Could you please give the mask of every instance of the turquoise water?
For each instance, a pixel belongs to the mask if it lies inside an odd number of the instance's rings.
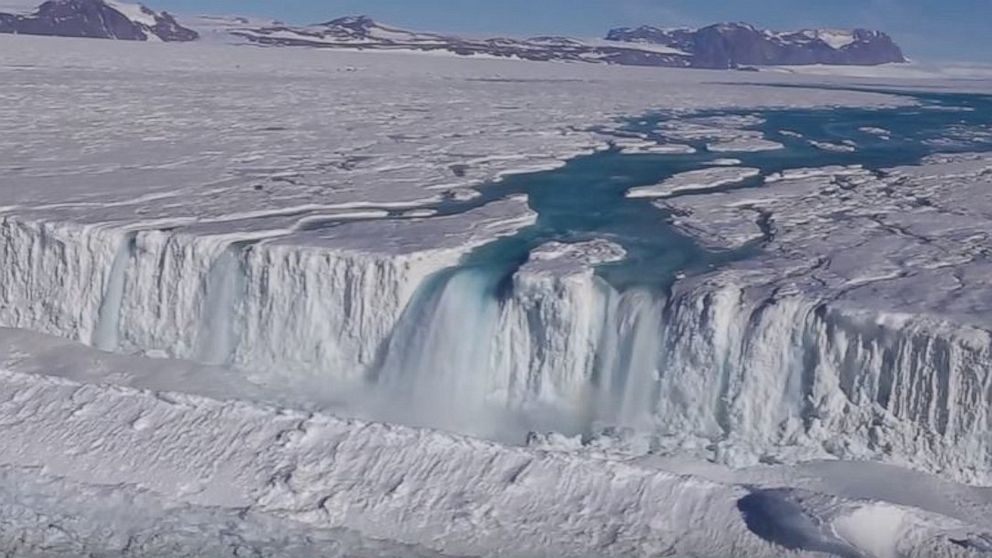
[[[534,225],[471,252],[458,267],[441,271],[423,283],[408,306],[367,379],[407,403],[423,424],[487,436],[498,436],[488,429],[498,423],[499,438],[511,439],[531,430],[588,434],[598,420],[621,424],[637,424],[651,412],[665,355],[660,343],[667,292],[678,276],[705,272],[722,264],[754,254],[762,248],[759,242],[737,250],[706,250],[670,225],[668,214],[647,200],[626,198],[629,189],[655,184],[677,174],[710,166],[715,159],[737,158],[743,166],[759,168],[763,177],[726,188],[761,188],[764,176],[787,169],[857,164],[873,170],[916,163],[926,156],[939,152],[992,150],[992,135],[975,135],[992,124],[992,96],[914,94],[921,106],[886,109],[711,111],[696,113],[690,117],[758,116],[753,129],[786,146],[782,149],[753,153],[708,152],[704,142],[687,142],[698,150],[691,154],[627,154],[615,149],[577,158],[557,170],[513,176],[480,189],[482,196],[469,201],[440,203],[435,208],[441,215],[458,213],[512,195],[525,194],[538,217]],[[511,410],[509,415],[484,416],[494,361],[491,357],[520,347],[492,346],[502,304],[512,293],[512,278],[533,249],[549,241],[572,242],[604,238],[623,246],[629,255],[624,261],[598,266],[597,273],[614,289],[616,307],[602,314],[602,339],[595,340],[595,367],[590,378],[580,378],[597,396],[581,401],[557,401],[560,408]],[[639,134],[664,142],[655,130],[675,115],[659,113],[625,122],[616,135]],[[545,328],[561,324],[533,324],[530,341],[538,353],[544,350]],[[824,151],[809,142],[852,142],[857,148],[852,152]],[[885,129],[891,137],[886,140],[860,129],[870,127]],[[526,382],[542,382],[527,370],[511,371]],[[571,371],[555,370],[557,376]]]
[[[574,242],[602,237],[626,248],[629,257],[623,263],[602,265],[598,272],[616,288],[645,287],[664,290],[671,286],[677,273],[697,273],[752,253],[759,245],[731,252],[707,251],[668,224],[669,215],[644,199],[627,199],[624,194],[631,188],[655,184],[679,173],[704,168],[717,159],[734,158],[742,161],[741,166],[759,168],[763,176],[788,169],[834,165],[860,165],[873,170],[917,163],[926,156],[941,152],[992,151],[992,137],[969,137],[969,132],[992,126],[992,96],[957,94],[899,93],[917,100],[919,106],[884,109],[839,108],[818,110],[704,111],[690,117],[753,115],[765,121],[749,129],[761,130],[767,138],[783,144],[785,149],[752,153],[708,152],[704,142],[686,142],[699,150],[693,154],[625,154],[616,149],[576,158],[557,170],[513,176],[481,189],[483,196],[468,202],[449,202],[436,207],[442,214],[454,213],[514,194],[528,194],[530,206],[539,216],[536,224],[514,236],[498,240],[473,252],[464,262],[465,267],[485,267],[507,280],[536,247],[548,241]],[[655,132],[658,125],[677,117],[662,112],[626,122],[619,133],[644,133],[661,142],[665,139]],[[809,140],[836,143],[850,141],[856,145],[856,152],[828,152],[812,145]],[[887,130],[892,138],[886,140],[860,129],[870,127]],[[735,187],[761,187],[764,178],[759,178]],[[783,131],[801,134],[798,138]]]
[[[705,141],[687,142],[698,150],[691,154],[632,154],[613,149],[574,159],[556,170],[512,176],[479,189],[483,195],[470,201],[445,201],[434,208],[442,215],[459,213],[512,195],[526,194],[538,220],[512,236],[496,240],[470,253],[458,267],[441,271],[423,283],[406,309],[368,380],[392,386],[410,400],[429,400],[432,410],[444,408],[444,417],[455,413],[445,401],[462,401],[466,416],[471,416],[484,400],[491,350],[508,351],[508,347],[490,347],[502,302],[512,294],[512,277],[536,247],[551,241],[573,242],[604,238],[624,247],[628,255],[625,261],[598,266],[597,273],[614,289],[619,300],[628,300],[612,314],[602,316],[604,337],[597,342],[594,387],[610,400],[588,416],[626,414],[631,392],[650,393],[661,350],[643,340],[657,340],[667,292],[678,276],[704,272],[728,262],[752,255],[763,248],[758,242],[733,251],[707,250],[670,225],[670,215],[647,200],[626,198],[629,189],[656,184],[677,174],[710,166],[715,159],[737,158],[743,166],[760,168],[763,176],[788,169],[834,165],[860,165],[873,169],[912,164],[935,152],[992,150],[992,136],[972,134],[992,125],[992,96],[913,94],[920,106],[885,109],[850,108],[814,110],[711,111],[693,113],[690,118],[754,116],[754,129],[786,146],[782,149],[754,153],[708,152]],[[658,113],[625,122],[615,134],[666,141],[656,130],[677,115]],[[849,142],[857,147],[853,152],[824,151],[809,142]],[[861,130],[866,127],[883,128],[891,136],[887,140]],[[762,177],[726,188],[761,188]],[[537,324],[533,343],[543,344],[541,324]]]

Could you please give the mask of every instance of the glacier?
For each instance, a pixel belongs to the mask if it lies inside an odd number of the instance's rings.
[[[743,467],[764,460],[883,458],[971,482],[988,484],[988,383],[989,333],[977,327],[943,325],[928,319],[852,310],[844,299],[833,301],[786,280],[777,286],[738,268],[678,283],[670,292],[641,288],[618,290],[595,273],[595,266],[625,258],[621,246],[599,243],[542,246],[514,273],[506,289],[487,268],[457,268],[458,256],[381,257],[262,243],[240,247],[223,239],[174,235],[156,231],[131,233],[24,222],[5,216],[2,225],[2,325],[63,336],[104,349],[242,368],[255,382],[324,382],[332,400],[365,384],[392,403],[404,401],[405,421],[500,438],[520,439],[531,429],[591,434],[611,425],[648,431],[666,451],[695,451],[700,457]]]
[[[0,542],[0,549],[26,555],[192,555],[214,548],[276,556],[396,555],[674,556],[973,556],[992,549],[989,398],[990,326],[987,321],[988,97],[925,92],[840,90],[851,81],[720,74],[725,83],[675,72],[349,53],[285,60],[270,52],[215,45],[168,51],[163,45],[137,45],[134,57],[102,43],[54,53],[37,39],[0,37],[19,49],[0,49],[0,67],[11,69],[0,124],[24,135],[0,134],[0,406]],[[66,106],[52,76],[73,80],[83,110]],[[739,106],[757,90],[762,104]]]

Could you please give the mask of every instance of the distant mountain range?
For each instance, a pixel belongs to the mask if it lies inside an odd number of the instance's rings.
[[[708,68],[730,68],[745,65],[807,65],[816,64],[839,65],[874,65],[906,61],[901,50],[886,33],[864,29],[844,30],[812,29],[793,32],[772,32],[741,23],[724,23],[697,29],[662,29],[648,26],[614,29],[607,34],[606,40],[638,44],[661,45],[691,53],[693,67]]]
[[[741,23],[724,23],[697,29],[664,29],[647,26],[611,30],[604,39],[584,40],[557,36],[477,39],[440,34],[415,32],[383,25],[365,16],[352,16],[308,26],[292,26],[275,22],[261,24],[239,18],[200,18],[200,22],[210,22],[212,35],[219,33],[258,45],[339,49],[443,52],[455,55],[509,58],[537,61],[564,61],[659,67],[727,69],[774,65],[873,65],[906,61],[901,50],[889,36],[879,31],[863,30],[806,30],[786,33],[763,30]],[[138,5],[109,0],[49,0],[31,14],[0,14],[0,33],[12,33],[134,40],[190,41],[199,38],[199,33],[178,23],[173,16]]]
[[[40,5],[34,13],[22,14],[0,13],[0,33],[91,38],[145,41],[153,40],[168,41],[191,41],[198,38],[198,33],[181,25],[168,13],[154,11],[140,5],[108,0],[50,0]]]
[[[526,39],[499,38],[475,39],[439,34],[414,32],[382,25],[365,16],[355,16],[336,19],[322,24],[300,27],[281,25],[236,29],[229,31],[234,35],[255,43],[270,46],[291,46],[367,50],[404,50],[446,52],[458,55],[515,58],[536,61],[579,61],[631,65],[686,67],[690,64],[686,53],[668,46],[602,41],[588,41],[556,36],[537,37]]]
[[[611,29],[603,40],[584,40],[552,36],[523,39],[500,38],[478,39],[409,31],[382,25],[367,17],[359,16],[336,19],[322,24],[300,27],[281,25],[258,26],[230,29],[232,34],[260,45],[373,50],[444,51],[460,55],[507,57],[544,61],[579,61],[626,65],[718,69],[774,65],[874,65],[906,61],[901,50],[890,37],[883,32],[859,29],[851,30],[808,30],[781,33],[758,29],[744,23],[724,23],[697,29],[666,30],[653,27]]]

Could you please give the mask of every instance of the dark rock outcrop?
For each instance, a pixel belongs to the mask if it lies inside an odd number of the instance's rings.
[[[536,61],[576,61],[651,66],[686,67],[689,59],[682,53],[668,48],[600,41],[590,42],[563,37],[538,37],[527,39],[500,38],[472,39],[446,35],[413,32],[382,25],[365,16],[354,16],[341,18],[316,25],[301,27],[279,25],[231,30],[233,34],[253,43],[270,46],[302,46],[318,48],[348,48],[360,50],[399,50],[446,51],[457,55],[514,58]]]
[[[156,39],[164,41],[191,41],[199,38],[196,32],[180,25],[169,13],[155,12],[143,6],[132,4],[123,4],[101,0],[49,0],[39,6],[35,13],[28,15],[6,14],[0,13],[0,33],[144,41]]]
[[[648,26],[633,28],[613,29],[606,37],[611,41],[644,45],[661,45],[681,50],[691,55],[691,66],[699,68],[734,68],[744,66],[826,64],[831,65],[874,65],[906,61],[901,50],[887,33],[862,29],[848,30],[805,30],[796,32],[776,33],[740,23],[711,25],[697,30],[683,29],[666,30]]]
[[[415,32],[384,26],[365,16],[352,16],[304,27],[278,25],[233,29],[232,34],[254,43],[269,46],[303,46],[319,48],[348,48],[362,50],[399,50],[444,51],[460,55],[480,55],[540,61],[576,61],[638,66],[753,69],[758,66],[819,64],[870,65],[905,61],[901,51],[888,35],[877,31],[857,30],[850,31],[816,30],[782,33],[760,30],[745,24],[719,24],[696,30],[685,29],[665,30],[653,27],[626,28],[611,30],[605,40],[589,41],[553,36],[518,39],[507,38],[469,39],[455,36]]]

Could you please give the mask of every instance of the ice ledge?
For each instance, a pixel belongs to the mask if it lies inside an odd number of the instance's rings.
[[[276,232],[241,235],[187,227],[176,230],[150,230],[25,221],[12,214],[0,218],[0,325],[48,333],[91,344],[99,348],[233,365],[249,371],[328,375],[344,381],[359,381],[417,288],[433,273],[456,264],[469,250],[532,224],[537,216],[528,208],[526,198],[516,195],[449,217],[403,219],[381,222],[349,222],[284,238]]]
[[[0,416],[6,440],[0,448],[0,479],[11,504],[0,508],[0,521],[25,534],[18,544],[28,545],[49,535],[31,529],[30,518],[42,515],[75,536],[74,544],[89,551],[97,544],[114,544],[116,532],[96,529],[102,519],[72,520],[65,513],[81,506],[78,494],[101,494],[99,500],[110,499],[115,515],[129,506],[141,506],[122,524],[131,527],[131,544],[155,544],[155,537],[141,537],[177,520],[181,527],[166,538],[209,536],[228,515],[238,514],[237,541],[245,549],[271,541],[273,531],[294,534],[306,526],[317,540],[335,540],[364,548],[372,538],[419,546],[418,554],[482,555],[496,548],[511,555],[622,556],[667,553],[703,556],[744,555],[757,558],[781,556],[783,540],[768,536],[749,519],[756,513],[782,523],[782,536],[800,536],[799,556],[811,555],[824,542],[865,554],[880,542],[898,551],[932,551],[941,556],[969,556],[949,539],[971,540],[981,528],[925,511],[880,503],[854,501],[789,489],[770,490],[744,487],[638,464],[547,450],[510,447],[424,430],[342,419],[243,402],[222,402],[197,396],[139,390],[0,370]],[[893,532],[864,540],[854,521],[881,513],[894,517]],[[803,525],[827,525],[822,532],[805,530]],[[101,506],[88,501],[83,509],[99,511]],[[775,510],[797,512],[788,520]],[[390,548],[393,543],[374,543],[374,549]]]
[[[748,532],[735,507],[744,490],[617,463],[571,458],[566,455],[514,448],[426,431],[305,414],[237,402],[223,403],[194,396],[140,391],[1,371],[0,417],[4,420],[5,443],[0,450],[0,466],[44,468],[44,473],[87,485],[129,485],[158,494],[176,504],[243,510],[329,529],[348,528],[369,537],[426,545],[448,554],[482,554],[496,547],[513,554],[584,555],[594,548],[606,555],[652,554],[671,548],[717,556],[725,548],[746,549],[749,556],[774,556],[770,546]],[[727,525],[718,540],[697,528],[705,521]]]
[[[920,166],[889,169],[880,173],[854,167],[803,169],[780,174],[762,188],[685,196],[657,203],[672,212],[674,224],[713,248],[736,248],[760,240],[764,245],[763,254],[738,266],[743,280],[753,284],[790,284],[816,298],[891,315],[897,312],[992,330],[992,304],[983,293],[989,292],[988,230],[992,227],[992,206],[987,202],[992,184],[992,158],[987,155],[949,155],[931,157]]]

